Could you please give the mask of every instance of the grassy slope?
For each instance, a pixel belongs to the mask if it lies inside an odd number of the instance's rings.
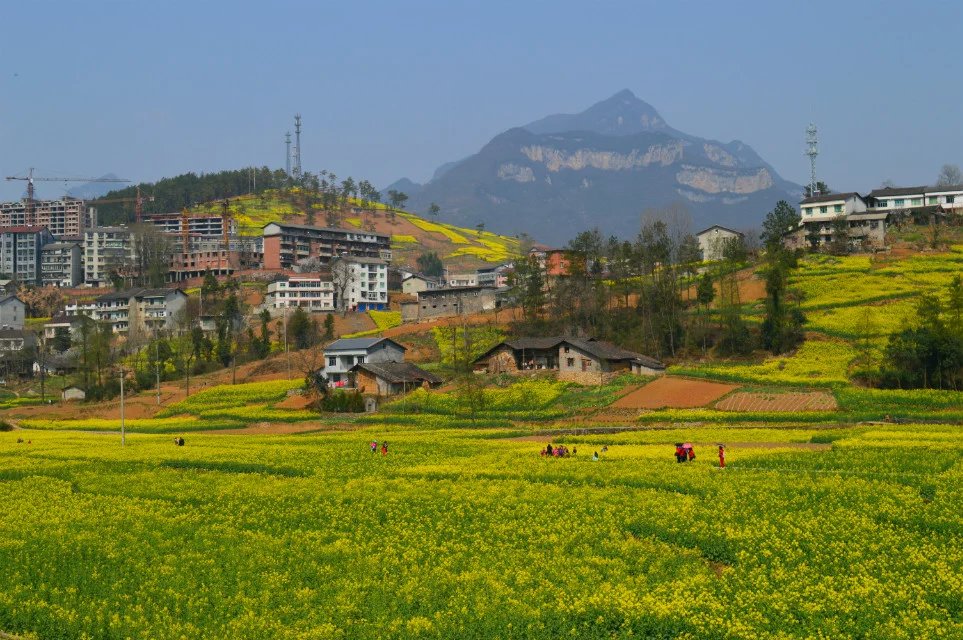
[[[345,228],[366,228],[392,236],[393,264],[414,267],[417,257],[425,250],[435,251],[452,270],[477,268],[483,265],[497,264],[511,259],[519,252],[519,243],[517,239],[486,232],[462,228],[422,218],[412,213],[400,212],[392,216],[383,205],[377,205],[360,214],[347,212],[339,217],[338,226]],[[240,235],[259,235],[265,224],[278,221],[303,224],[308,222],[308,208],[298,201],[298,196],[267,192],[262,196],[242,196],[231,199],[230,210],[238,224]],[[220,201],[197,206],[193,211],[217,213],[221,211]],[[319,209],[313,209],[314,224],[323,225],[327,223],[325,212]]]

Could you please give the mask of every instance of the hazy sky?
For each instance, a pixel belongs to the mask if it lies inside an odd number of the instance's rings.
[[[814,120],[821,131],[820,177],[836,189],[868,190],[888,178],[904,184],[932,182],[943,162],[963,164],[963,4],[959,2],[641,2],[409,1],[401,2],[97,2],[2,2],[0,13],[0,174],[7,176],[34,167],[48,174],[85,176],[112,172],[136,181],[257,164],[284,167],[283,135],[298,110],[304,115],[303,162],[305,170],[329,169],[383,186],[402,175],[423,182],[439,164],[471,154],[499,132],[551,113],[578,111],[626,87],[654,106],[673,127],[702,137],[748,142],[788,180],[808,181],[808,159],[803,155],[806,124]],[[0,199],[19,198],[23,184],[0,181]],[[52,182],[40,195],[62,196],[62,185]]]

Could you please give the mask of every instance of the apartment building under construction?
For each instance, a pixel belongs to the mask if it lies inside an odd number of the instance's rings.
[[[95,210],[87,207],[83,200],[64,196],[58,200],[32,200],[32,207],[28,207],[25,200],[0,203],[0,227],[30,227],[35,226],[46,227],[52,235],[59,239],[81,240],[85,229],[96,226]]]

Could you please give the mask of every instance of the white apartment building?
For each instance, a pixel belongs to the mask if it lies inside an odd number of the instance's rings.
[[[327,312],[335,310],[335,298],[334,287],[330,274],[300,274],[270,283],[267,290],[266,303],[269,309],[278,309],[299,307],[312,312]]]
[[[48,229],[42,226],[20,226],[14,227],[0,228],[0,272],[22,284],[41,284],[41,250],[46,245],[55,241]]]
[[[111,273],[122,273],[126,270],[130,269],[135,262],[136,250],[132,233],[127,227],[95,227],[84,231],[84,280],[89,286],[98,287],[109,285],[111,281]]]
[[[803,199],[800,203],[800,213],[803,223],[810,221],[831,221],[840,216],[847,216],[857,213],[865,212],[867,208],[867,202],[856,192],[849,192],[819,195]]]
[[[379,258],[344,256],[337,259],[333,264],[332,269],[336,270],[341,268],[336,264],[341,263],[347,265],[349,276],[344,292],[347,309],[356,311],[383,310],[388,309],[388,262]],[[340,301],[335,300],[336,307]]]
[[[40,271],[42,286],[69,287],[78,286],[82,281],[83,276],[82,261],[82,252],[80,243],[74,242],[56,242],[45,245],[42,249]]]
[[[455,274],[446,274],[446,282],[448,287],[471,287],[478,286],[478,273],[457,273]]]
[[[188,296],[179,289],[152,289],[137,288],[100,295],[91,303],[66,305],[65,316],[81,315],[89,317],[99,322],[109,324],[114,333],[127,333],[132,327],[136,330],[150,331],[172,327],[180,311],[185,308]]]
[[[868,194],[867,199],[869,206],[875,210],[884,211],[895,211],[940,205],[946,211],[963,210],[963,185],[939,187],[920,186],[912,187],[887,187],[874,190]]]

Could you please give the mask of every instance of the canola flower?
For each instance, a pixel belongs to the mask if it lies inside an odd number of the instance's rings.
[[[541,443],[496,438],[497,431],[414,430],[390,433],[391,455],[371,456],[366,441],[381,438],[382,428],[372,424],[365,431],[289,437],[192,435],[186,447],[173,447],[166,436],[133,435],[123,449],[91,434],[33,432],[30,447],[0,432],[0,564],[4,569],[4,589],[0,590],[0,629],[38,637],[227,638],[644,638],[961,637],[963,626],[957,614],[963,595],[963,548],[957,542],[963,523],[963,442],[954,426],[914,425],[847,429],[828,451],[798,448],[815,430],[727,429],[636,432],[608,440],[596,435],[564,437],[576,458],[546,460],[536,455]],[[748,442],[749,437],[767,446],[730,447],[726,471],[717,471],[711,442]],[[690,439],[697,444],[697,460],[680,466],[670,454],[676,439]],[[610,446],[598,463],[589,458],[601,442]]]

